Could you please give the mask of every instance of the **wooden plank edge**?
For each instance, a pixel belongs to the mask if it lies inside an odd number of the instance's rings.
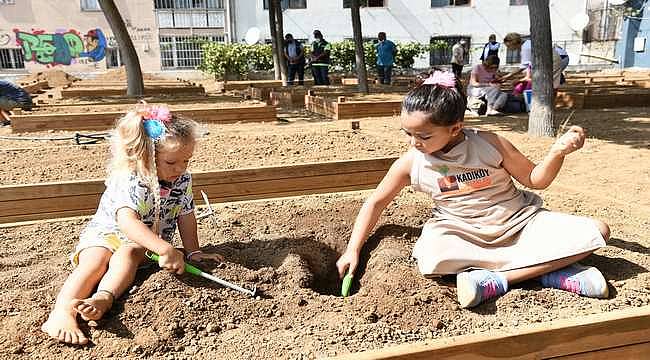
[[[564,319],[530,325],[509,331],[489,332],[481,334],[451,337],[410,344],[404,344],[392,347],[364,352],[341,355],[333,359],[377,360],[400,359],[418,360],[423,359],[493,359],[499,358],[518,359],[546,359],[648,342],[650,338],[650,306],[638,307],[589,315],[573,319]]]

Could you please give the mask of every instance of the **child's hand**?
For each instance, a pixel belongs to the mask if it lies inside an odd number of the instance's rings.
[[[354,273],[358,264],[358,254],[352,251],[346,251],[338,260],[336,263],[340,278],[344,277],[347,271]]]
[[[159,259],[158,263],[160,267],[170,272],[175,273],[181,275],[184,271],[184,265],[185,265],[183,253],[170,245],[168,250],[164,252],[159,254]]]
[[[572,126],[569,130],[559,138],[556,141],[551,148],[551,153],[563,156],[567,155],[583,147],[585,139],[585,131],[581,127],[577,126]]]
[[[215,253],[205,253],[199,250],[191,252],[187,255],[187,260],[190,261],[195,261],[202,262],[206,260],[210,260],[215,262],[220,263],[224,261],[224,257],[222,255]]]

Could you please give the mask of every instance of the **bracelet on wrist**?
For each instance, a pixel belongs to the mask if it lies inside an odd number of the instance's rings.
[[[186,256],[186,260],[189,261],[191,261],[191,257],[194,255],[198,254],[203,253],[201,250],[190,251]]]

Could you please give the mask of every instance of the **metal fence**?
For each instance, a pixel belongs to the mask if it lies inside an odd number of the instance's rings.
[[[202,44],[206,42],[224,42],[224,36],[173,36],[159,36],[161,59],[161,65],[163,69],[183,69],[193,69],[197,67],[201,64],[203,55]]]
[[[23,53],[22,49],[10,48],[2,48],[0,51],[0,69],[21,69],[25,68]]]

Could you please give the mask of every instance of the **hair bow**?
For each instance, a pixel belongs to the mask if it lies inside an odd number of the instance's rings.
[[[454,74],[450,72],[446,71],[434,71],[428,78],[424,80],[423,85],[434,85],[441,86],[447,88],[454,88],[456,84],[456,78]]]
[[[143,127],[147,136],[156,141],[162,138],[166,132],[166,124],[170,123],[172,118],[171,113],[167,107],[161,106],[150,106],[142,114]]]

